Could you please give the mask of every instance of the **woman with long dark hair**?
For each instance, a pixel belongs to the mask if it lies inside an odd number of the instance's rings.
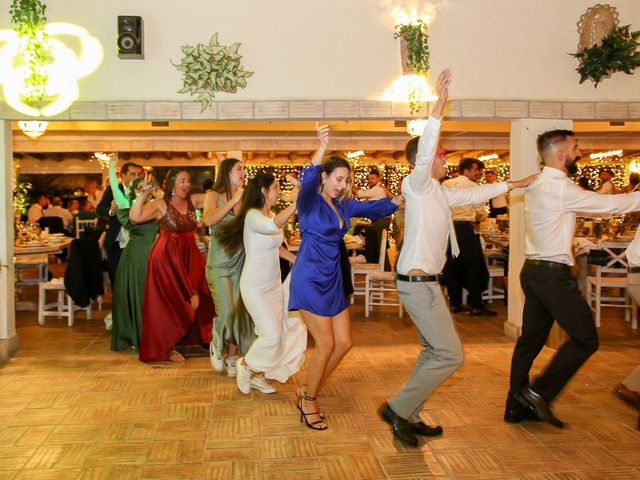
[[[197,228],[196,208],[202,207],[199,194],[190,194],[191,183],[188,172],[173,168],[167,174],[164,198],[149,202],[147,191],[152,178],[147,174],[140,194],[130,209],[130,221],[135,224],[157,219],[161,233],[150,251],[143,301],[143,324],[139,358],[145,362],[168,360],[179,362],[185,358],[175,349],[176,345],[208,344],[211,340],[211,326],[215,310],[205,275],[205,261],[196,244],[194,233]]]
[[[244,305],[240,294],[239,281],[245,259],[245,253],[241,242],[238,248],[231,254],[219,244],[217,232],[235,218],[240,211],[245,172],[242,162],[235,158],[228,158],[221,162],[215,184],[205,198],[202,224],[210,228],[210,241],[207,260],[206,273],[216,311],[213,328],[213,339],[209,346],[211,366],[218,372],[222,372],[226,369],[229,377],[236,377],[236,357],[238,353],[245,354],[255,339],[253,325]]]
[[[343,158],[335,156],[322,160],[329,138],[329,129],[326,125],[319,128],[320,149],[313,156],[311,165],[302,171],[302,184],[297,203],[300,229],[302,241],[291,275],[291,293],[289,308],[299,309],[303,319],[315,342],[315,347],[308,366],[306,387],[298,389],[298,408],[301,414],[301,420],[310,428],[323,431],[327,426],[316,402],[317,395],[321,385],[335,369],[351,347],[350,322],[347,297],[340,265],[344,235],[349,227],[351,217],[365,217],[373,220],[390,215],[394,212],[401,201],[400,197],[367,202],[363,202],[348,198],[350,190],[351,170],[349,163]]]
[[[280,272],[279,256],[294,262],[295,257],[282,247],[283,237],[282,227],[296,210],[295,193],[292,203],[276,215],[271,209],[279,202],[279,186],[272,174],[259,173],[249,181],[243,194],[241,210],[234,219],[220,228],[216,234],[221,246],[231,254],[244,246],[246,257],[240,280],[240,288],[244,303],[253,320],[257,337],[244,357],[237,362],[237,386],[242,393],[249,394],[251,389],[266,393],[275,393],[276,389],[265,379],[275,379],[284,384],[298,370],[304,361],[306,345],[306,329],[297,315],[288,316],[288,281],[283,285]]]

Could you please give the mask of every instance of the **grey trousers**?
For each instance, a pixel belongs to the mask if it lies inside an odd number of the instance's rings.
[[[640,304],[640,273],[629,273],[627,276],[627,291],[636,303]],[[624,386],[633,391],[640,393],[640,366],[635,368],[627,378],[622,382]]]
[[[463,364],[463,349],[440,287],[437,282],[411,282],[397,281],[397,288],[403,303],[417,328],[419,341],[424,347],[417,360],[412,376],[405,385],[389,402],[390,407],[398,416],[413,423],[421,420],[419,415],[426,400],[435,389]]]

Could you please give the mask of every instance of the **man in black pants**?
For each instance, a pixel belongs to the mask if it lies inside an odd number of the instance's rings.
[[[104,247],[107,257],[108,273],[111,284],[114,285],[116,272],[120,257],[126,241],[125,234],[121,229],[121,225],[117,217],[117,207],[115,206],[113,193],[109,185],[105,191],[97,207],[98,214],[105,217],[109,216],[109,225],[105,235],[104,243]],[[121,182],[118,187],[125,195],[128,194],[128,187],[133,180],[139,176],[143,175],[143,170],[141,166],[131,162],[127,162],[122,165],[120,174]]]
[[[574,264],[572,249],[576,212],[613,214],[626,213],[640,209],[640,192],[623,195],[602,195],[581,189],[568,176],[576,173],[580,152],[573,132],[569,130],[553,130],[540,135],[537,140],[537,148],[544,165],[541,176],[525,190],[526,242],[526,260],[520,275],[521,283],[525,296],[522,333],[515,346],[511,365],[510,386],[504,419],[508,422],[517,422],[524,419],[538,418],[561,428],[565,425],[551,412],[550,404],[587,359],[598,349],[598,336],[590,308],[578,289],[569,267]],[[544,345],[554,320],[571,336],[559,349],[543,373],[530,384],[529,372],[534,361]]]
[[[452,208],[452,216],[460,252],[457,257],[453,257],[450,247],[448,252],[447,261],[444,268],[444,282],[446,286],[452,313],[457,313],[470,310],[472,316],[495,316],[497,312],[487,309],[482,300],[482,292],[487,288],[489,275],[479,235],[475,227],[485,214],[484,204]],[[483,164],[479,160],[472,158],[463,158],[458,165],[460,176],[443,182],[443,186],[450,188],[471,188],[478,187],[477,181],[480,177]],[[462,304],[462,293],[464,287],[468,292],[468,307]]]

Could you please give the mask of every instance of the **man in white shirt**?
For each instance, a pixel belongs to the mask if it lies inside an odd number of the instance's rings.
[[[502,194],[494,198],[489,201],[489,218],[495,218],[499,215],[508,214],[508,200],[506,194]],[[487,170],[484,175],[487,184],[495,183],[497,179],[496,173],[492,170]]]
[[[486,308],[482,300],[482,293],[487,287],[489,275],[479,234],[476,230],[475,225],[482,220],[485,214],[484,202],[475,205],[461,206],[452,208],[452,216],[460,254],[454,258],[449,248],[446,264],[444,268],[444,280],[449,298],[451,311],[455,313],[470,311],[471,316],[496,316],[496,312]],[[460,176],[442,182],[442,186],[449,188],[474,188],[478,186],[477,182],[481,175],[481,162],[473,158],[463,158],[459,163],[458,169]],[[463,287],[468,290],[468,306],[462,304]]]
[[[463,357],[462,347],[438,283],[440,273],[445,263],[448,239],[451,234],[452,250],[457,254],[457,245],[451,217],[451,207],[481,203],[514,187],[525,186],[533,180],[533,176],[523,180],[463,189],[452,189],[442,186],[438,180],[446,176],[444,154],[435,158],[441,123],[440,117],[448,96],[450,73],[447,69],[438,76],[436,88],[439,97],[429,118],[422,136],[409,141],[405,150],[407,159],[414,167],[412,173],[402,181],[402,192],[406,202],[405,213],[405,236],[397,267],[397,288],[403,304],[409,313],[418,330],[420,342],[424,346],[411,377],[401,391],[380,407],[379,412],[384,421],[391,425],[395,437],[412,446],[418,446],[417,435],[432,436],[442,434],[442,427],[425,425],[420,418],[422,407],[427,397],[445,380],[462,365]]]
[[[32,205],[28,210],[27,214],[28,222],[31,224],[36,224],[40,218],[44,216],[45,210],[49,204],[49,198],[44,194],[40,194],[35,204]]]
[[[98,189],[98,185],[96,181],[90,179],[85,185],[85,193],[87,197],[87,201],[92,205],[93,209],[96,209],[99,204],[101,200],[103,195],[103,191]]]
[[[53,196],[52,205],[44,212],[44,216],[51,217],[61,217],[63,224],[63,228],[69,232],[69,227],[73,219],[73,215],[67,209],[63,208],[63,200],[59,195]]]
[[[598,336],[591,310],[578,288],[577,282],[570,272],[574,261],[572,249],[576,212],[596,214],[618,214],[640,210],[640,192],[623,195],[602,195],[579,188],[569,177],[577,171],[576,163],[581,155],[573,132],[568,130],[552,130],[544,133],[537,138],[537,148],[544,165],[540,178],[526,190],[524,202],[526,229],[526,259],[520,275],[521,285],[525,296],[522,333],[515,346],[511,364],[510,389],[506,404],[505,421],[516,422],[533,416],[561,428],[565,425],[551,412],[550,404],[587,359],[598,349]],[[530,383],[529,374],[532,364],[544,345],[554,320],[569,334],[570,338],[561,346],[542,374]]]
[[[626,252],[629,268],[627,276],[627,293],[631,296],[635,303],[640,304],[640,228],[638,228],[633,240],[628,246]],[[637,410],[640,410],[640,366],[638,366],[620,383],[615,386],[614,392],[617,396]],[[640,415],[637,421],[637,428],[640,429]]]
[[[608,168],[605,168],[600,171],[599,177],[601,181],[601,187],[597,191],[597,193],[602,194],[613,194],[617,193],[615,186],[612,181],[614,174],[612,170]]]

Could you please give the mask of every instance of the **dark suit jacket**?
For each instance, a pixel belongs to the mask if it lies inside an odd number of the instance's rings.
[[[85,238],[72,240],[71,244],[69,260],[64,275],[64,285],[69,295],[78,306],[83,307],[88,306],[91,300],[104,293],[103,282],[103,275],[101,261],[101,255],[97,239],[98,238],[89,236]]]
[[[118,220],[117,215],[109,216],[109,209],[114,198],[110,185],[105,190],[103,196],[96,209],[99,215],[109,218],[109,225],[105,234],[104,247],[108,257],[114,243],[116,240],[121,228],[121,224]],[[121,183],[117,187],[124,193],[124,187]]]

